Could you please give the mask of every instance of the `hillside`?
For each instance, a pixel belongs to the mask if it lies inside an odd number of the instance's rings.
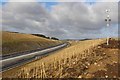
[[[2,34],[2,54],[9,54],[19,52],[27,51],[28,50],[32,50],[40,48],[42,49],[45,48],[57,45],[61,43],[61,41],[57,41],[48,39],[42,37],[38,37],[33,35],[20,33],[8,32],[3,31]]]

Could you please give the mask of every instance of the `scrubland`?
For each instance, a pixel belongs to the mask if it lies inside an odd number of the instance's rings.
[[[39,59],[30,63],[24,65],[7,71],[5,72],[3,72],[3,77],[6,78],[6,77],[9,78],[117,78],[118,76],[118,66],[120,63],[118,63],[118,51],[120,51],[119,48],[118,41],[116,40],[111,40],[109,46],[107,46],[105,42],[106,42],[105,39],[98,39],[96,40],[76,41],[70,41],[70,46],[61,50],[57,51],[50,55]]]

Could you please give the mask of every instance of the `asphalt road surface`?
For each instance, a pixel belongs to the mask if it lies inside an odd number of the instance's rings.
[[[9,56],[6,57],[1,59],[0,62],[0,64],[2,64],[0,67],[0,72],[6,71],[10,69],[14,68],[21,65],[35,60],[42,56],[50,53],[51,52],[58,50],[67,46],[68,45],[70,44],[68,43],[64,43],[60,45],[59,45],[49,48],[42,50],[29,53],[20,55],[15,55],[14,57],[14,55],[9,57]]]
[[[4,54],[4,55],[0,55],[0,58],[3,60],[4,59],[12,58],[12,57],[21,56],[21,55],[26,55],[26,54],[32,53],[37,51],[41,51],[42,50],[58,46],[62,44],[54,45],[54,46],[50,46],[46,48],[38,48],[33,50],[28,50],[23,52],[15,52],[16,53]],[[63,44],[63,43],[62,43]]]

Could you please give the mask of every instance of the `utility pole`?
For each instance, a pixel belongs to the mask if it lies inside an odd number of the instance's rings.
[[[111,20],[110,17],[110,9],[105,11],[107,12],[106,13],[107,15],[105,19],[106,25],[108,28],[110,25]],[[109,45],[109,36],[108,34],[107,41],[107,45]]]

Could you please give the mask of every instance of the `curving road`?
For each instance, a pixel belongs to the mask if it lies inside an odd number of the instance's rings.
[[[70,44],[66,42],[67,43],[64,43],[60,45],[46,49],[34,52],[27,54],[15,56],[6,58],[2,58],[4,59],[0,60],[0,64],[2,64],[0,67],[1,70],[0,71],[1,72],[8,70],[21,65],[32,61],[37,59],[37,58],[41,56],[49,53],[60,49],[67,46],[68,45]]]

